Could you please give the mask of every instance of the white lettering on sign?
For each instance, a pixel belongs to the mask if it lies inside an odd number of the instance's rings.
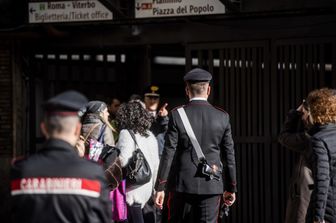
[[[225,7],[223,3],[218,0],[135,0],[135,18],[151,18],[155,17],[176,16],[185,16],[200,15],[221,14],[225,14]]]
[[[51,190],[62,189],[66,190],[77,189],[81,189],[82,185],[82,181],[81,179],[71,178],[29,178],[25,179],[22,179],[20,183],[20,188],[24,190]]]
[[[89,21],[112,20],[113,16],[112,12],[109,10],[97,0],[79,0],[75,1],[68,1],[46,2],[29,2],[29,23],[49,23],[66,22]]]
[[[55,177],[42,177],[38,178],[34,177],[32,178],[28,178],[16,179],[11,181],[11,195],[13,196],[29,194],[33,195],[34,194],[67,194],[87,196],[94,197],[99,197],[101,190],[101,183],[96,180],[87,179],[83,178],[77,178]]]

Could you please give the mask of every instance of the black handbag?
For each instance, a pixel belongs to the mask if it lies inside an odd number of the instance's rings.
[[[126,187],[136,186],[140,186],[150,181],[152,175],[150,167],[144,155],[140,149],[136,141],[136,139],[134,133],[130,130],[128,130],[131,136],[135,143],[136,148],[135,149],[127,165],[123,168],[124,170],[124,174],[126,181]]]

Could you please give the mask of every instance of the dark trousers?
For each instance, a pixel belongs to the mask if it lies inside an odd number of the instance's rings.
[[[168,222],[173,223],[184,223],[188,222],[193,223],[193,222],[204,223],[216,223],[217,221],[219,211],[220,201],[221,195],[203,195],[189,194],[183,193],[176,192],[172,193],[169,193],[168,202]]]
[[[144,222],[147,223],[160,223],[161,221],[161,210],[155,207],[154,201],[151,197],[148,202],[147,202],[142,210],[143,214]]]
[[[128,216],[127,222],[130,223],[144,223],[144,221],[141,206],[140,204],[136,204],[136,203],[131,206],[128,205]]]

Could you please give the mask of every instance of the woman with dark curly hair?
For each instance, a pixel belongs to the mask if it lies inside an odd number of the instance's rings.
[[[312,136],[310,141],[311,153],[309,156],[308,162],[311,166],[314,182],[314,184],[306,220],[307,219],[307,223],[316,222],[336,223],[336,90],[324,88],[310,92],[306,101],[310,115],[310,121],[312,122],[313,126],[310,132]]]
[[[147,201],[149,200],[154,191],[154,184],[156,179],[159,162],[158,143],[154,135],[149,129],[154,120],[153,116],[146,111],[142,102],[136,100],[121,105],[116,115],[116,121],[118,129],[120,130],[119,139],[117,146],[120,150],[119,158],[123,167],[126,166],[129,160],[132,156],[133,151],[137,148],[134,141],[128,130],[132,131],[134,134],[138,145],[149,165],[152,173],[151,180],[147,183],[143,185],[135,187],[127,187],[126,194],[126,200],[128,207],[128,222],[133,223],[144,223],[142,212],[142,209]]]

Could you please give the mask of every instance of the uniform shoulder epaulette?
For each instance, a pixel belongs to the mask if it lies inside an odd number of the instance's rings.
[[[222,108],[218,106],[212,106],[218,110],[227,114],[227,112]]]
[[[177,109],[185,106],[186,105],[181,105],[176,107],[175,107],[172,109],[170,110],[173,111],[177,110]]]

